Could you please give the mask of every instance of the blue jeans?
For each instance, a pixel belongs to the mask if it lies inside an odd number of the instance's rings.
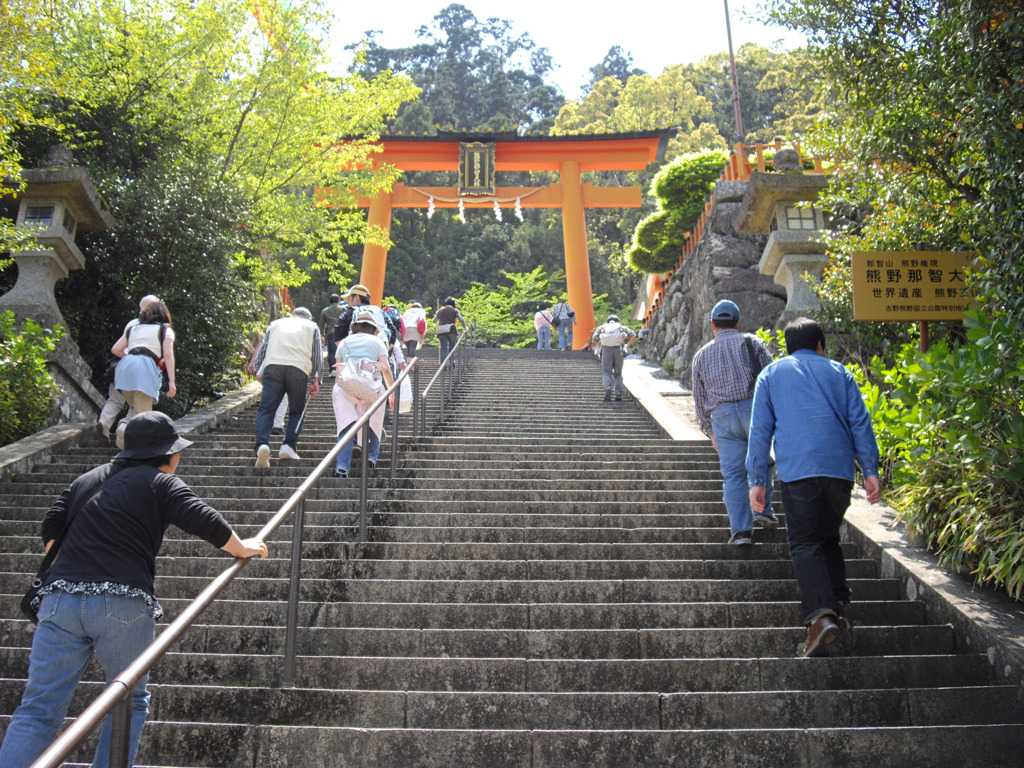
[[[558,329],[559,349],[565,349],[567,348],[572,349],[573,339],[573,320],[570,318],[561,319]]]
[[[347,473],[350,469],[351,461],[355,443],[355,439],[348,442],[341,450],[336,459],[336,469],[344,469]],[[376,433],[370,428],[368,442],[368,452],[367,457],[370,462],[376,463],[379,455],[380,445],[380,440]],[[348,424],[344,429],[339,432],[338,439],[340,441],[344,434],[351,428],[352,424]]]
[[[333,334],[333,329],[327,330],[326,339],[327,359],[328,367],[331,372],[334,372],[334,366],[336,362],[336,354],[337,346],[334,341]]]
[[[840,528],[850,501],[853,483],[844,479],[824,477],[811,477],[789,483],[781,482],[781,490],[785,511],[790,550],[801,598],[803,621],[808,624],[824,613],[837,616],[840,605],[849,601],[851,593],[846,581],[845,562],[840,542]]]
[[[43,598],[38,615],[39,620],[30,651],[28,680],[20,705],[13,716],[0,747],[0,764],[5,768],[27,768],[56,739],[73,694],[94,651],[108,682],[122,672],[154,639],[154,622],[151,610],[142,598],[111,595],[84,595],[56,592]],[[148,710],[149,695],[145,688],[148,676],[140,680],[133,692],[129,758],[129,766],[133,764]],[[93,763],[93,768],[108,768],[110,742],[110,717],[103,724]]]
[[[298,435],[301,429],[301,420],[306,400],[309,378],[302,370],[292,365],[266,365],[263,372],[263,388],[258,412],[256,418],[256,448],[268,443],[275,413],[283,398],[287,393],[289,405],[289,412],[285,432],[284,443],[296,449]]]
[[[724,403],[717,406],[712,413],[712,426],[723,478],[723,497],[729,517],[731,533],[735,534],[741,531],[753,531],[753,514],[750,507],[748,478],[745,466],[752,404],[752,398],[740,401]],[[769,466],[766,489],[766,506],[763,514],[772,515],[771,499],[773,488],[774,461]]]
[[[443,364],[445,360],[457,341],[457,334],[449,333],[439,334],[438,338],[440,346],[440,357],[439,364]]]
[[[552,330],[550,326],[543,326],[536,329],[538,341],[537,344],[537,349],[551,349],[550,342]]]

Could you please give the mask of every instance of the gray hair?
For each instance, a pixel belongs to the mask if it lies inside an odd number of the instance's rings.
[[[312,316],[311,311],[304,307],[297,307],[292,310],[292,316],[299,316],[304,318],[308,320],[312,320]]]

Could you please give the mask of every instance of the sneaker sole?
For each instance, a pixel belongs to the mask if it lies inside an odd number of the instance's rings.
[[[268,447],[266,450],[260,449],[257,454],[256,467],[261,468],[269,468],[270,451]]]
[[[778,518],[769,518],[765,516],[754,516],[753,521],[762,527],[767,528],[775,528],[778,524]]]

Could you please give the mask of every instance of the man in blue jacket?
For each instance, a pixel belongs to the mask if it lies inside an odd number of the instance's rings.
[[[746,466],[752,485],[749,493],[751,508],[758,512],[765,507],[770,448],[774,437],[777,468],[785,511],[791,556],[800,593],[803,623],[809,628],[803,656],[823,656],[839,632],[840,623],[849,626],[848,609],[850,593],[847,583],[839,530],[850,501],[855,475],[855,460],[860,462],[868,502],[880,501],[879,453],[868,412],[855,379],[842,365],[825,357],[825,336],[817,321],[800,317],[787,325],[784,331],[788,356],[769,364],[758,377],[754,393]]]

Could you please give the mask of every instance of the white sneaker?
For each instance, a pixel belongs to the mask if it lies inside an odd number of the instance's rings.
[[[300,458],[294,448],[286,444],[282,444],[279,453],[279,459],[292,459],[296,460]]]
[[[270,448],[266,443],[258,447],[257,452],[257,458],[255,466],[262,468],[269,468]]]
[[[120,450],[124,450],[124,434],[126,426],[126,422],[122,422],[117,425],[115,436],[115,441],[116,447]]]

